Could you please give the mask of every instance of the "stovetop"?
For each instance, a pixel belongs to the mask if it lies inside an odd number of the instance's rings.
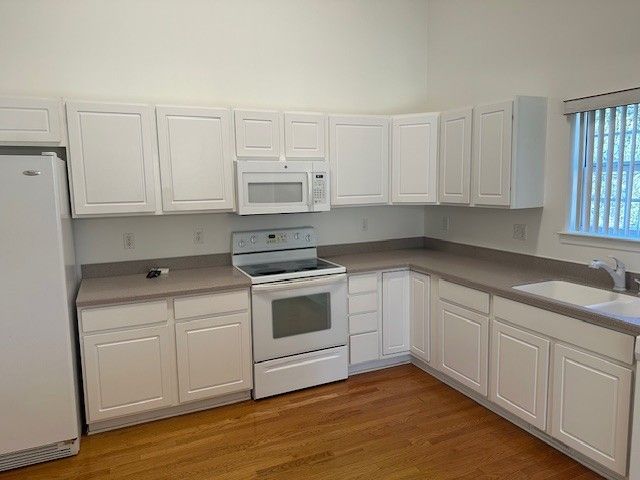
[[[239,268],[251,277],[260,277],[272,275],[288,274],[302,272],[323,271],[321,270],[335,269],[337,265],[318,258],[298,260],[264,263],[239,266]]]

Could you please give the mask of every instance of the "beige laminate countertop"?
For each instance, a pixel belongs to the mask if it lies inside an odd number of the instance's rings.
[[[232,266],[212,267],[177,270],[171,270],[168,276],[162,276],[152,279],[147,279],[145,274],[83,279],[76,300],[76,307],[83,307],[139,301],[181,295],[193,295],[251,287],[250,279]]]
[[[564,277],[548,273],[543,270],[496,261],[485,260],[442,251],[426,249],[404,249],[347,255],[331,256],[326,258],[344,266],[349,274],[380,270],[409,268],[420,273],[434,274],[453,282],[510,299],[582,320],[590,323],[633,335],[640,335],[640,318],[619,317],[601,314],[585,308],[516,290],[512,286],[551,280],[564,280],[581,283],[570,276]],[[172,270],[168,276],[154,279],[146,279],[144,274],[83,279],[76,301],[77,307],[83,307],[139,301],[181,295],[192,295],[250,287],[250,280],[232,266]]]
[[[553,280],[565,280],[575,283],[581,283],[574,278],[552,275],[540,269],[524,268],[506,263],[495,262],[436,250],[422,249],[406,249],[326,257],[331,261],[345,266],[348,273],[355,273],[387,269],[408,268],[418,272],[437,275],[447,280],[516,301],[579,319],[590,323],[636,336],[640,334],[640,318],[619,317],[600,314],[585,308],[516,290],[511,287],[525,284]]]

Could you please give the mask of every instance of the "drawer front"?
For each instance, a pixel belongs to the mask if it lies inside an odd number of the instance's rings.
[[[494,297],[494,317],[545,335],[592,351],[601,355],[615,359],[628,364],[633,364],[634,355],[635,337],[552,312],[527,305],[500,297]]]
[[[376,360],[379,358],[379,337],[378,332],[371,332],[357,335],[351,335],[349,340],[350,354],[350,364],[356,364],[369,361]]]
[[[257,363],[254,368],[254,395],[256,399],[344,379],[348,377],[347,346],[343,346]]]
[[[459,285],[443,280],[439,280],[439,297],[454,303],[485,314],[489,314],[489,293],[483,292]]]
[[[349,316],[349,331],[351,335],[356,334],[368,332],[377,331],[378,329],[378,312],[368,312],[370,313],[357,314]]]
[[[362,294],[349,297],[349,314],[365,313],[368,312],[377,311],[378,307],[378,297],[377,293]]]
[[[369,292],[377,292],[378,274],[367,274],[365,275],[349,275],[348,288],[349,294],[355,294]]]
[[[166,299],[154,302],[134,303],[128,304],[85,309],[81,311],[82,332],[87,333],[120,328],[125,328],[157,323],[168,321],[168,311]]]
[[[180,319],[208,315],[213,315],[245,310],[249,309],[249,299],[248,290],[244,289],[235,291],[213,294],[184,297],[179,297],[174,299],[174,313],[176,319]]]

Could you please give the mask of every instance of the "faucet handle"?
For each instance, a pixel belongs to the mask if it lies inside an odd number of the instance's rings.
[[[620,270],[626,271],[626,265],[621,261],[617,258],[613,256],[609,256],[615,263],[615,269],[617,270],[622,269]]]

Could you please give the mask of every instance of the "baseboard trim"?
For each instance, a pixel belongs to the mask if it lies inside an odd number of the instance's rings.
[[[242,392],[234,393],[211,399],[166,408],[150,412],[146,412],[129,416],[96,422],[87,425],[87,434],[93,434],[126,427],[148,422],[191,413],[240,402],[251,399],[251,390]]]
[[[489,400],[476,392],[452,379],[446,375],[432,367],[422,360],[411,355],[410,362],[415,366],[449,386],[475,401],[479,404],[500,416],[546,443],[550,446],[570,457],[586,467],[607,479],[612,480],[624,480],[629,477],[621,476],[604,468],[579,452],[574,450],[558,441],[546,433],[532,426],[523,420],[489,401]]]
[[[402,355],[366,362],[349,366],[349,376],[387,368],[409,363],[411,362],[411,358],[409,354]]]

